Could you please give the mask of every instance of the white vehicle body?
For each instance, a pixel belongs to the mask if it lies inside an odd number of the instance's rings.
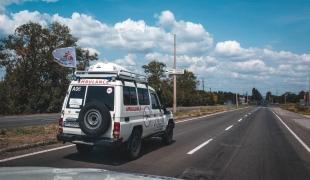
[[[169,122],[175,123],[173,121],[172,113],[165,111],[162,107],[154,89],[148,85],[144,77],[127,71],[121,67],[111,63],[101,63],[91,67],[87,72],[76,73],[77,78],[71,82],[62,107],[60,129],[62,136],[74,137],[71,135],[76,135],[81,138],[69,138],[59,137],[58,139],[65,142],[68,141],[78,144],[82,144],[95,145],[93,141],[87,141],[82,138],[87,136],[79,126],[79,122],[78,121],[81,109],[90,101],[94,100],[98,101],[101,99],[109,109],[111,120],[107,129],[100,137],[111,142],[117,141],[126,142],[130,137],[133,131],[133,129],[139,127],[142,131],[142,138],[148,137],[165,131]],[[118,134],[115,131],[115,124],[119,123]]]

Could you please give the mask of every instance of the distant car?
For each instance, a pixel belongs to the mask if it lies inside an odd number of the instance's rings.
[[[148,85],[146,78],[147,77],[130,72],[115,64],[111,63],[99,63],[90,67],[88,71],[75,72],[76,79],[71,82],[68,91],[67,96],[65,97],[59,121],[59,133],[56,138],[60,141],[74,143],[79,153],[90,153],[94,146],[119,146],[124,145],[130,158],[134,159],[140,156],[141,145],[142,138],[157,136],[162,138],[163,143],[167,144],[171,144],[173,140],[173,130],[175,125],[172,113],[162,106],[154,89]]]

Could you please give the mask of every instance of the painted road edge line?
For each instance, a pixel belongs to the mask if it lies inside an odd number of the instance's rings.
[[[309,153],[310,153],[310,149],[307,145],[307,144],[302,141],[293,131],[294,130],[291,130],[288,126],[288,124],[287,126],[285,122],[284,124],[284,122],[276,113],[272,111],[274,115],[279,119],[277,120],[281,120],[280,121],[289,131],[297,140],[308,152]]]
[[[50,149],[39,151],[31,153],[21,155],[15,156],[9,158],[1,159],[0,162],[1,163],[9,161],[18,159],[31,156],[44,153],[58,150],[68,148],[74,146],[75,146],[75,144],[71,144],[69,145],[63,146]]]
[[[194,153],[200,149],[205,146],[214,139],[212,138],[208,140],[196,147],[187,153],[189,155],[193,154]]]
[[[231,125],[224,130],[226,131],[233,127],[233,125]]]
[[[194,120],[203,118],[216,115],[228,112],[229,112],[245,109],[250,107],[245,107],[243,108],[236,109],[225,111],[219,112],[211,114],[209,114],[193,118],[181,120],[179,121],[174,122],[176,123],[180,123]]]

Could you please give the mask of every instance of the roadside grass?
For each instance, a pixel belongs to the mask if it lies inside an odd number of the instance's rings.
[[[35,146],[36,145],[42,145],[47,144],[56,143],[56,136],[58,129],[58,125],[59,124],[55,123],[54,124],[35,126],[22,127],[5,129],[0,129],[0,153],[6,151],[13,151],[16,149]]]
[[[209,106],[201,107],[201,108],[188,111],[181,111],[174,114],[175,119],[177,120],[186,119],[184,118],[196,117],[205,115],[215,113],[229,110],[234,109],[235,109],[235,106],[218,105],[216,106]]]
[[[293,112],[305,115],[310,115],[310,107],[300,106],[299,104],[293,103],[288,103],[286,104],[282,104],[281,103],[280,108]]]

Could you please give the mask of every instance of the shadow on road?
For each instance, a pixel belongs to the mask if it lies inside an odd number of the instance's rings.
[[[124,149],[124,147],[122,148],[114,148],[96,147],[92,153],[88,155],[82,155],[77,152],[75,153],[70,154],[64,157],[66,159],[70,159],[70,160],[86,162],[91,163],[102,164],[106,165],[119,166],[126,163],[130,162],[132,160],[129,160]],[[142,145],[141,154],[140,158],[147,154],[157,150],[165,146],[166,145],[163,145],[159,138],[151,138],[153,139],[148,139],[143,141]]]

